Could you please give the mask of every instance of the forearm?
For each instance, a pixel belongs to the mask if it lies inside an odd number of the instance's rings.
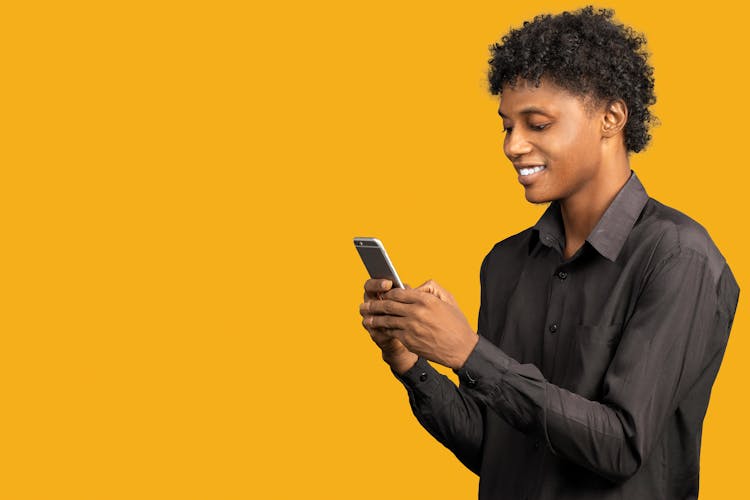
[[[615,389],[617,382],[613,380],[604,381],[609,387],[601,401],[591,400],[556,385],[549,383],[535,365],[518,363],[486,339],[482,338],[462,368],[457,371],[462,384],[471,396],[499,415],[515,428],[527,434],[536,434],[545,439],[554,454],[590,470],[611,481],[624,481],[636,473],[649,454],[661,431],[663,422],[674,411],[676,403],[699,376],[712,381],[720,364],[723,347],[705,349],[706,359],[694,365],[680,365],[674,361],[680,358],[681,345],[671,344],[672,357],[664,356],[661,364],[647,362],[645,357],[642,365],[630,366],[633,371],[646,374],[638,382],[631,376],[627,390]],[[616,365],[612,373],[623,373],[622,365]]]
[[[478,474],[480,470],[483,433],[483,415],[481,406],[461,388],[457,387],[451,380],[437,371],[424,358],[419,358],[415,365],[401,375],[392,369],[393,373],[406,386],[410,405],[415,416],[422,426],[441,443],[453,452],[456,457],[469,469]]]
[[[641,461],[638,448],[634,446],[631,438],[635,430],[628,427],[627,414],[621,409],[588,399],[549,383],[534,365],[517,363],[489,341],[482,338],[464,366],[457,372],[468,393],[522,432],[538,435],[545,439],[554,453],[591,470],[613,481],[625,479],[635,473]]]

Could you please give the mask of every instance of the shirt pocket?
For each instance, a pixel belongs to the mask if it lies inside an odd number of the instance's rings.
[[[601,397],[604,376],[611,362],[622,333],[622,324],[604,325],[589,325],[581,324],[576,326],[574,334],[571,338],[566,379],[568,386],[576,393],[586,398],[595,400]]]
[[[618,344],[623,324],[601,325],[591,325],[581,324],[576,327],[576,339],[579,344],[584,345],[611,345]]]

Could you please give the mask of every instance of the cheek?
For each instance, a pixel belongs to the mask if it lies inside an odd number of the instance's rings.
[[[583,145],[587,142],[588,131],[579,127],[570,126],[562,131],[558,140],[558,145],[565,150],[576,150],[583,149]]]
[[[572,126],[562,130],[554,143],[555,150],[558,154],[560,159],[566,163],[573,163],[579,167],[585,167],[597,160],[598,151],[595,136],[589,127],[576,127]]]

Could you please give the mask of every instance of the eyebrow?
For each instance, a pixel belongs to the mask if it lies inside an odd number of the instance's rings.
[[[548,117],[553,117],[550,114],[541,108],[534,106],[530,106],[523,109],[519,112],[521,115],[536,114],[542,114]],[[498,114],[504,118],[509,118],[505,115],[504,115],[498,108]]]

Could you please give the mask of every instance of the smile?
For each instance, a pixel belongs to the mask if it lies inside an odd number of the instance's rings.
[[[541,166],[537,166],[528,168],[521,168],[519,171],[520,175],[525,177],[526,176],[532,175],[545,169],[546,167],[543,165],[539,165]]]
[[[546,165],[535,165],[537,166],[526,167],[518,169],[519,174],[518,179],[519,183],[524,186],[528,186],[535,182],[535,181],[546,169]]]

